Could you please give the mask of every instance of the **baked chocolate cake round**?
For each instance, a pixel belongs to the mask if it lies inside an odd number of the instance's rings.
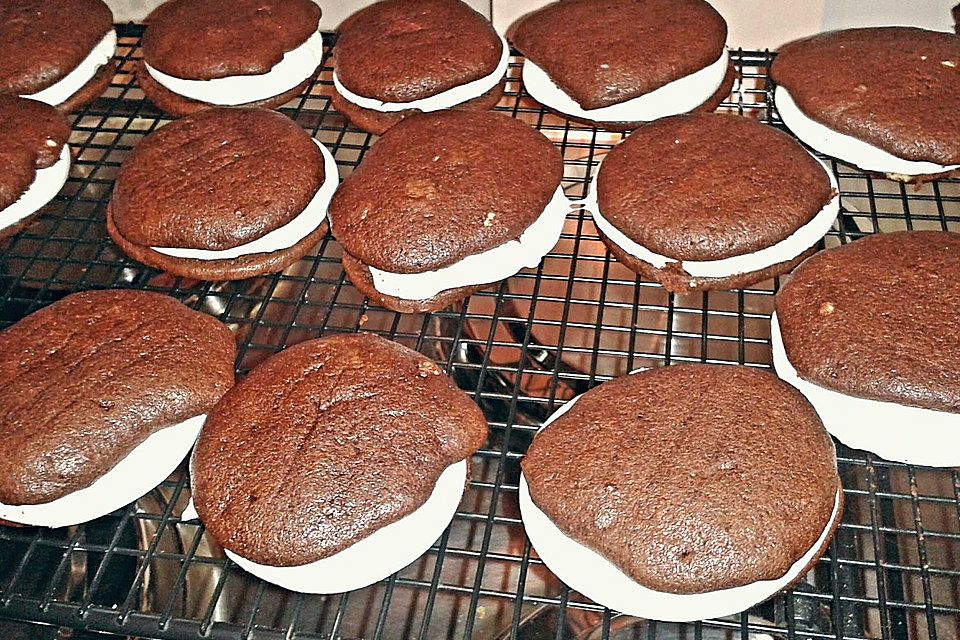
[[[109,7],[101,0],[19,0],[0,4],[0,52],[0,93],[18,95],[56,106],[65,112],[77,111],[102,94],[109,85],[114,73],[113,57],[117,39],[112,24],[113,17]]]
[[[810,253],[832,225],[840,208],[837,184],[831,172],[789,135],[738,115],[701,113],[669,117],[641,126],[608,154],[595,177],[593,218],[605,244],[623,264],[674,292],[742,288],[788,271]]]
[[[308,253],[327,232],[326,209],[338,184],[338,170],[330,152],[286,116],[264,108],[209,108],[173,122],[144,138],[121,165],[107,212],[107,233],[127,255],[144,264],[181,276],[205,280],[231,280],[280,271]]]
[[[723,18],[704,0],[566,0],[551,4],[520,19],[511,29],[511,41],[526,57],[522,73],[525,90],[540,103],[573,119],[609,129],[626,130],[662,117],[698,110],[712,111],[730,92],[736,75],[726,52],[727,25]]]
[[[293,99],[305,89],[321,64],[324,53],[322,37],[318,30],[321,10],[312,0],[173,0],[159,6],[148,18],[148,26],[143,35],[143,60],[137,70],[138,82],[147,97],[165,112],[181,116],[215,105],[275,108]]]
[[[502,96],[509,56],[509,45],[496,32],[488,20],[460,0],[381,0],[355,13],[342,23],[333,55],[335,64],[333,106],[359,128],[379,135],[409,115],[452,108],[479,111],[491,109]]]
[[[777,85],[774,98],[782,120],[800,139],[817,150],[864,169],[901,181],[917,182],[956,174],[960,168],[960,40],[956,35],[905,27],[858,28],[824,33],[783,45],[770,70]]]
[[[773,360],[779,376],[803,392],[819,412],[827,429],[846,445],[870,451],[890,460],[935,466],[960,466],[960,448],[950,445],[960,437],[960,234],[934,231],[915,231],[872,235],[813,256],[794,271],[776,296],[776,313],[772,321]]]
[[[798,581],[819,559],[839,522],[843,500],[833,443],[811,406],[800,393],[770,373],[741,366],[681,365],[648,370],[609,381],[569,402],[551,417],[535,438],[521,464],[520,507],[526,532],[541,559],[566,584],[601,604],[630,615],[669,621],[685,621],[724,616],[742,611]]]
[[[347,591],[371,584],[406,566],[427,550],[451,521],[468,479],[468,460],[486,440],[487,428],[482,412],[431,360],[405,347],[370,334],[337,335],[302,343],[273,356],[227,393],[209,417],[190,461],[194,504],[208,531],[241,567],[266,580],[297,591],[324,593]]]
[[[0,95],[0,163],[3,167],[0,177],[0,240],[13,235],[29,225],[43,207],[54,198],[66,182],[71,164],[70,148],[66,143],[70,134],[70,126],[62,112],[45,103],[10,95]]]
[[[366,155],[359,167],[343,181],[329,208],[331,230],[344,249],[344,268],[357,289],[381,305],[399,312],[435,311],[520,271],[523,267],[535,267],[558,240],[570,204],[560,188],[563,166],[561,154],[546,137],[520,121],[496,112],[444,111],[410,116],[387,132]]]
[[[66,526],[88,521],[114,511],[147,493],[171,474],[191,449],[206,414],[232,384],[236,348],[231,331],[217,320],[190,309],[168,296],[147,292],[110,290],[76,293],[30,315],[0,333],[0,519],[39,526]]]

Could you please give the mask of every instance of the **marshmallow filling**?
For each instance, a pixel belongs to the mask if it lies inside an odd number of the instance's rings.
[[[289,222],[248,243],[224,250],[208,250],[162,247],[150,247],[156,252],[178,258],[200,260],[218,260],[233,259],[245,255],[276,252],[292,247],[315,230],[323,222],[330,202],[339,183],[338,169],[332,154],[318,141],[314,140],[324,157],[324,181],[304,210]]]
[[[71,163],[70,149],[68,145],[64,144],[58,160],[49,167],[37,170],[34,180],[18,200],[0,212],[0,229],[14,225],[34,213],[53,199],[61,190],[67,179]]]
[[[839,488],[835,500],[832,514],[817,541],[790,568],[782,577],[772,580],[762,580],[735,587],[697,594],[676,594],[661,592],[641,586],[601,555],[565,535],[533,502],[525,476],[521,475],[519,486],[519,502],[522,521],[530,542],[549,569],[571,588],[600,604],[625,614],[650,619],[673,622],[683,622],[727,616],[741,612],[781,591],[806,571],[828,539],[840,514],[841,498]],[[567,403],[543,423],[543,429],[572,407],[580,396]]]
[[[91,51],[81,63],[63,78],[51,86],[36,93],[21,96],[55,106],[62,103],[75,94],[94,77],[98,70],[112,59],[116,47],[117,37],[115,30],[111,29]]]
[[[466,257],[456,263],[440,269],[421,273],[396,273],[384,271],[368,266],[375,287],[380,293],[408,300],[422,300],[430,298],[443,291],[463,287],[497,282],[515,274],[525,267],[534,268],[558,242],[571,204],[559,185],[552,198],[540,216],[516,240],[512,240],[484,252]],[[489,224],[497,224],[494,213]]]
[[[777,316],[773,314],[771,321],[771,342],[774,367],[779,377],[799,390],[813,405],[828,431],[847,446],[872,452],[888,460],[905,463],[939,467],[960,466],[960,448],[947,444],[956,442],[960,431],[960,414],[898,404],[891,402],[860,398],[826,388],[802,379],[788,359],[784,346]]]
[[[498,35],[502,49],[500,59],[494,71],[484,77],[451,88],[432,96],[407,102],[388,102],[358,95],[345,87],[334,70],[333,81],[336,91],[346,100],[362,108],[387,113],[416,109],[426,113],[450,108],[481,96],[497,86],[506,73],[509,61],[510,48],[505,39]]]
[[[289,91],[314,74],[323,60],[323,41],[320,32],[314,32],[305,42],[294,49],[285,53],[281,61],[265,74],[232,76],[208,80],[194,80],[175,77],[164,73],[144,62],[147,72],[160,84],[174,93],[203,103],[230,106],[265,100]]]
[[[717,60],[699,71],[669,83],[649,93],[615,104],[595,109],[584,109],[557,85],[544,70],[528,59],[524,63],[522,73],[524,87],[533,98],[544,105],[576,118],[599,122],[647,122],[668,116],[689,112],[704,103],[719,90],[727,73],[729,62],[729,55],[726,47]]]
[[[839,212],[839,188],[835,176],[823,162],[815,158],[821,165],[829,178],[835,196],[810,220],[786,238],[770,246],[754,252],[716,260],[700,261],[681,261],[655,253],[630,239],[603,216],[598,204],[597,187],[598,170],[593,180],[588,206],[591,210],[596,225],[608,239],[627,253],[659,269],[680,261],[684,271],[692,277],[705,278],[724,278],[762,270],[774,265],[794,259],[822,239],[831,228]]]
[[[837,132],[805,115],[796,104],[792,97],[784,87],[776,87],[774,96],[776,107],[784,124],[802,141],[820,152],[856,166],[866,171],[872,171],[889,175],[910,177],[943,173],[960,169],[960,165],[942,165],[931,162],[905,160],[859,139]]]
[[[205,420],[206,415],[199,415],[174,425],[164,428],[153,433],[113,467],[89,486],[47,503],[28,505],[7,505],[0,503],[0,519],[33,526],[58,527],[75,525],[99,518],[127,505],[151,491],[173,473],[192,448]]]

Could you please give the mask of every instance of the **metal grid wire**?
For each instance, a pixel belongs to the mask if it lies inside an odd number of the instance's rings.
[[[770,365],[769,320],[776,281],[740,291],[672,296],[617,264],[600,243],[588,213],[572,211],[560,243],[537,269],[530,269],[452,309],[429,315],[400,315],[369,304],[346,280],[339,265],[340,247],[329,237],[310,255],[280,274],[221,285],[190,281],[155,272],[125,258],[105,236],[104,209],[120,162],[137,142],[168,120],[142,97],[132,77],[141,29],[121,26],[117,75],[107,94],[74,118],[71,144],[77,160],[66,187],[38,221],[0,248],[0,327],[75,290],[127,286],[167,293],[220,318],[236,332],[240,349],[237,368],[241,375],[277,350],[303,340],[337,332],[374,331],[419,350],[440,362],[481,405],[490,423],[490,439],[474,459],[472,480],[451,526],[423,558],[378,585],[343,595],[306,597],[258,581],[228,561],[199,525],[178,520],[190,490],[182,471],[133,505],[87,525],[54,530],[0,527],[0,618],[36,621],[68,628],[161,638],[707,638],[903,638],[955,640],[960,633],[960,473],[911,467],[838,447],[847,510],[830,550],[797,588],[742,615],[688,625],[658,623],[617,616],[570,591],[546,570],[524,536],[517,505],[518,462],[543,418],[576,393],[635,368],[685,361]],[[907,228],[960,229],[960,182],[942,181],[916,188],[876,179],[834,161],[842,192],[842,214],[825,244],[844,243],[863,234]],[[513,59],[502,110],[540,129],[562,149],[566,163],[564,185],[569,197],[582,197],[598,159],[622,137],[573,124],[544,110],[521,91],[518,58]],[[360,162],[373,139],[349,126],[330,106],[331,72],[328,62],[318,80],[283,110],[333,151],[344,176]],[[770,105],[769,54],[738,52],[731,56],[742,76],[725,108],[780,126]]]

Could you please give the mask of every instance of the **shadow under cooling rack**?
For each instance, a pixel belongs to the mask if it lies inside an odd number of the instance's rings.
[[[0,328],[75,290],[123,287],[162,291],[223,320],[236,334],[240,350],[236,368],[240,374],[283,347],[324,334],[370,330],[412,347],[439,361],[483,409],[491,426],[489,441],[474,459],[472,481],[452,524],[427,554],[394,576],[367,589],[335,596],[302,596],[263,583],[231,564],[199,525],[178,520],[190,491],[183,471],[131,506],[86,525],[54,530],[0,527],[0,633],[4,618],[42,622],[62,627],[158,638],[618,638],[875,638],[957,640],[960,623],[960,474],[895,464],[840,446],[839,455],[847,508],[831,549],[797,588],[742,615],[687,625],[656,623],[615,615],[569,591],[539,561],[523,533],[517,506],[518,463],[539,423],[563,401],[603,381],[636,368],[689,361],[770,366],[769,323],[776,280],[741,291],[674,296],[620,266],[605,250],[587,213],[572,211],[560,242],[537,269],[529,269],[451,309],[430,315],[400,315],[369,304],[342,275],[339,247],[329,236],[309,255],[280,274],[231,283],[190,282],[148,269],[125,258],[106,237],[103,213],[120,163],[137,142],[168,120],[142,97],[131,72],[139,54],[140,27],[120,27],[117,76],[106,94],[73,119],[71,145],[77,158],[66,187],[36,223],[0,247]],[[940,180],[917,189],[872,177],[832,161],[841,189],[842,215],[824,243],[834,246],[868,233],[921,228],[960,230],[960,182]],[[622,136],[576,125],[542,109],[521,90],[517,57],[509,65],[507,93],[497,108],[540,129],[561,148],[565,161],[564,186],[569,197],[582,197],[596,163]],[[330,106],[330,61],[306,92],[282,110],[334,152],[342,177],[352,172],[374,140],[351,127]],[[741,77],[724,107],[781,126],[770,104],[769,54],[737,51],[731,55]]]

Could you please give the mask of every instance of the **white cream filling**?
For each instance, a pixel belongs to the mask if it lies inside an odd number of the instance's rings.
[[[697,72],[669,83],[649,93],[612,105],[595,109],[584,109],[549,78],[546,72],[530,60],[525,60],[522,72],[523,84],[529,94],[540,103],[573,117],[599,122],[646,122],[691,111],[705,102],[720,88],[728,69],[730,58],[725,48],[719,59]]]
[[[0,519],[33,526],[58,527],[75,525],[99,518],[127,505],[154,489],[176,469],[192,448],[205,420],[206,415],[198,415],[183,422],[162,429],[152,434],[111,469],[89,486],[47,503],[19,506],[0,504]]]
[[[828,431],[847,446],[872,452],[890,461],[938,467],[960,467],[960,448],[956,444],[960,438],[960,414],[856,397],[828,389],[802,379],[787,358],[776,313],[771,317],[771,340],[773,363],[779,377],[799,390],[815,408]]]
[[[431,494],[421,507],[401,519],[378,530],[335,555],[301,566],[280,567],[258,564],[226,549],[225,554],[240,567],[259,578],[293,591],[318,594],[339,593],[359,589],[377,582],[407,566],[423,555],[440,536],[452,520],[463,494],[467,477],[467,461],[463,460],[447,467],[440,476]],[[197,515],[192,502],[181,516],[183,520],[195,519]]]
[[[840,493],[838,489],[832,514],[817,541],[782,577],[774,580],[763,580],[736,587],[698,594],[674,594],[661,592],[641,586],[599,554],[566,536],[532,501],[525,477],[521,474],[519,486],[519,503],[522,520],[527,535],[540,558],[555,575],[571,588],[602,605],[625,614],[650,619],[673,622],[683,622],[727,616],[741,612],[777,593],[803,574],[819,550],[827,540],[840,513]],[[580,395],[567,403],[543,423],[543,429],[572,407]]]
[[[702,261],[682,261],[682,269],[692,277],[707,278],[723,278],[761,270],[774,265],[794,259],[822,239],[831,228],[839,212],[840,198],[837,180],[825,163],[814,157],[819,162],[828,176],[835,195],[814,217],[786,238],[770,246],[754,252],[716,260]],[[596,226],[614,243],[629,254],[660,269],[679,261],[656,253],[633,241],[604,218],[599,208],[597,190],[598,169],[592,181],[590,193],[585,201],[592,214]]]
[[[53,85],[34,94],[28,94],[21,96],[56,106],[64,102],[76,93],[88,82],[94,77],[99,68],[110,61],[115,51],[117,40],[116,31],[111,29],[100,41],[80,64],[64,77]]]
[[[208,250],[162,247],[150,247],[156,252],[179,258],[202,260],[219,260],[236,258],[240,256],[259,253],[269,253],[289,248],[313,232],[324,220],[330,202],[339,183],[338,167],[332,154],[318,141],[314,140],[324,157],[325,180],[304,210],[293,219],[284,225],[251,242],[228,249],[220,250]]]
[[[61,190],[67,179],[71,163],[70,147],[64,143],[59,159],[49,167],[37,170],[34,180],[17,201],[0,211],[0,228],[5,228],[13,225],[32,214],[52,200]]]
[[[520,236],[518,240],[512,240],[479,254],[469,256],[449,266],[434,271],[404,274],[383,271],[369,266],[374,286],[379,292],[402,299],[419,300],[430,298],[443,291],[460,287],[498,282],[515,274],[525,267],[534,268],[558,242],[571,204],[559,186],[541,215]],[[489,223],[498,224],[494,213]]]
[[[346,100],[362,108],[386,113],[414,109],[424,112],[431,112],[450,108],[480,96],[494,88],[504,76],[508,68],[510,48],[503,36],[498,35],[502,48],[501,56],[496,68],[493,72],[481,78],[449,89],[429,97],[407,102],[387,102],[372,98],[361,96],[347,89],[340,80],[335,69],[333,75],[333,81],[336,91]]]
[[[837,132],[805,115],[799,108],[785,87],[777,87],[774,94],[776,107],[784,124],[801,140],[816,150],[856,166],[867,171],[904,176],[913,176],[935,174],[960,169],[960,165],[942,165],[930,162],[905,160],[859,139]]]
[[[305,42],[294,49],[285,53],[281,61],[265,74],[232,76],[208,80],[194,80],[179,78],[163,73],[145,62],[146,69],[156,81],[174,93],[194,100],[217,105],[236,105],[263,100],[279,95],[293,88],[314,74],[323,59],[323,42],[320,32],[314,32]]]

